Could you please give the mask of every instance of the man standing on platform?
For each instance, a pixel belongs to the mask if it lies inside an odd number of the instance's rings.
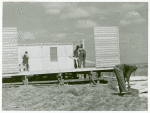
[[[86,51],[82,48],[80,46],[79,51],[79,67],[80,69],[83,61],[83,66],[85,69],[85,63],[86,55]]]
[[[130,88],[130,81],[129,83],[130,79],[131,73],[137,70],[137,67],[134,65],[120,64],[121,65],[116,65],[114,68],[114,72],[116,75],[116,76],[118,83],[121,96],[122,95],[130,93],[129,92],[126,87],[126,80],[128,83],[128,88]]]
[[[26,50],[25,53],[23,56],[23,66],[25,66],[24,72],[25,70],[28,71],[29,71],[29,66],[28,62],[29,58],[28,53]]]
[[[78,53],[79,45],[77,45],[75,50],[74,51],[74,56],[72,56],[76,58],[74,61],[74,67],[77,68],[79,67],[79,59],[78,61],[79,54]]]

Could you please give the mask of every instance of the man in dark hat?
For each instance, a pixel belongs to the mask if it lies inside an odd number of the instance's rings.
[[[78,59],[79,55],[78,53],[79,45],[77,45],[75,50],[74,51],[74,56],[72,56]],[[74,60],[74,67],[77,68],[79,67],[79,61],[78,60]]]
[[[29,66],[28,62],[29,58],[28,53],[26,50],[25,53],[23,56],[23,66],[25,66],[24,72],[25,70],[28,71],[29,71]]]
[[[137,67],[134,65],[122,64],[118,64],[120,65],[116,65],[114,68],[114,72],[116,76],[118,82],[120,93],[120,94],[125,95],[123,94],[128,94],[129,93],[126,87],[126,80],[128,83],[128,88],[130,88],[130,81],[129,83],[130,79],[131,73],[137,70]]]

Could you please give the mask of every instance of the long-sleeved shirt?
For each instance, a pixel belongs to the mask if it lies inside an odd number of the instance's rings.
[[[23,57],[23,63],[28,64],[29,56],[26,54],[24,54]]]
[[[129,81],[131,74],[133,71],[133,69],[131,65],[127,64],[121,64],[116,66],[120,67],[123,71],[124,77],[128,78],[127,79],[127,81]]]

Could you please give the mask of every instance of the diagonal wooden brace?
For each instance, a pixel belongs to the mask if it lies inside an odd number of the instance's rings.
[[[63,85],[64,84],[64,80],[63,80],[61,75],[63,74],[59,73],[58,73],[56,77],[60,85]]]
[[[89,76],[89,80],[95,85],[97,85],[95,81],[93,80],[92,75],[90,72],[88,75]]]

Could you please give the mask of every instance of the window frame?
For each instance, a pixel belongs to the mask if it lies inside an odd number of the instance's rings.
[[[58,49],[59,48],[52,46],[54,47],[50,47],[50,62],[58,62],[58,51],[57,53]],[[57,48],[54,50],[52,50],[52,48]],[[56,50],[56,51],[55,52],[55,50]]]

